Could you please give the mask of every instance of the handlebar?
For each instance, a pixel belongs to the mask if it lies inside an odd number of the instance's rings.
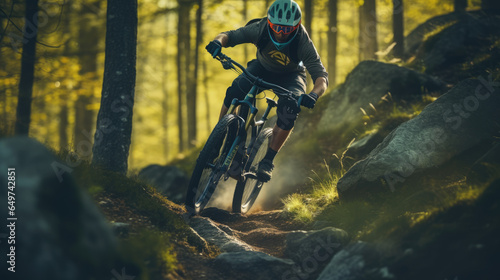
[[[265,81],[261,78],[255,76],[249,72],[246,68],[229,57],[220,52],[215,58],[220,61],[224,68],[228,70],[231,69],[235,69],[235,66],[241,69],[244,74],[250,81],[252,83],[262,88],[268,89],[272,89],[274,93],[280,97],[283,97],[291,99],[297,99],[298,103],[299,108],[303,97],[303,94],[298,98],[290,91],[278,85],[270,83]]]

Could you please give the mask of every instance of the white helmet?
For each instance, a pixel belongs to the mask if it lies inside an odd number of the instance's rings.
[[[268,8],[268,18],[271,23],[276,24],[290,26],[296,26],[300,24],[301,20],[301,10],[298,4],[292,0],[277,0]]]

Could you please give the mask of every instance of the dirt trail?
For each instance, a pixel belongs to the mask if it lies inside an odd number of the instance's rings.
[[[281,210],[255,212],[247,215],[235,214],[215,208],[206,208],[200,216],[208,218],[214,222],[220,229],[250,245],[255,250],[263,252],[276,257],[283,257],[286,234],[291,231],[305,229],[304,225],[293,222],[289,219],[287,219]],[[167,275],[155,275],[161,278],[172,279],[240,279],[242,275],[235,275],[228,271],[221,271],[213,266],[212,261],[212,257],[202,254],[193,254],[193,249],[188,245],[181,242],[175,245],[175,249],[178,261],[178,268],[173,272]],[[103,193],[96,198],[100,209],[110,222],[118,222],[130,224],[128,235],[133,235],[146,228],[155,229],[156,227],[149,218],[127,204],[121,199],[109,193]]]
[[[256,250],[269,254],[276,257],[283,257],[283,253],[285,242],[286,234],[291,231],[296,230],[303,230],[305,226],[286,218],[281,210],[267,211],[262,211],[246,215],[236,214],[215,208],[207,208],[202,212],[201,216],[209,218],[221,229],[230,235],[234,236],[252,246]]]

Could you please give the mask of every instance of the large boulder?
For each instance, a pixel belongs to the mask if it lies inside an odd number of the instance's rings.
[[[293,261],[274,257],[261,252],[242,252],[224,253],[215,258],[214,262],[215,266],[225,270],[229,269],[235,272],[240,276],[238,279],[274,280],[277,279],[294,279],[287,276],[294,269],[294,265]]]
[[[363,114],[360,108],[370,111],[371,104],[376,107],[388,93],[391,93],[392,99],[397,102],[401,100],[412,101],[420,101],[422,94],[426,91],[434,92],[444,90],[446,84],[433,77],[405,68],[396,65],[373,61],[363,61],[348,75],[344,84],[330,94],[326,96],[328,104],[328,108],[321,118],[318,127],[318,132],[331,133],[339,132],[341,130],[352,129],[357,125],[362,124]]]
[[[478,198],[464,203],[459,203],[447,209],[440,210],[413,226],[403,234],[394,232],[386,236],[387,240],[396,241],[391,246],[390,254],[386,254],[381,261],[394,276],[394,279],[416,280],[425,279],[483,279],[487,280],[500,279],[500,272],[498,268],[498,253],[500,249],[500,243],[498,239],[500,232],[500,223],[498,218],[500,214],[500,179],[490,183]]]
[[[417,52],[419,48],[425,40],[429,35],[429,34],[436,33],[436,31],[441,29],[454,23],[464,14],[458,13],[453,12],[448,14],[440,15],[429,19],[410,32],[405,38],[404,42],[405,46],[405,57],[408,58],[414,56]]]
[[[500,58],[498,45],[495,40],[500,34],[500,16],[488,15],[482,12],[453,14],[448,17],[450,21],[442,27],[446,27],[441,31],[426,37],[419,46],[414,59],[411,65],[419,69],[423,69],[428,74],[438,75],[445,80],[454,83],[470,76],[474,72],[478,72],[478,74],[483,74],[485,69],[496,67]]]
[[[498,133],[496,121],[500,118],[500,96],[498,92],[499,83],[491,81],[490,78],[470,79],[461,83],[429,105],[416,117],[409,121],[404,123],[392,132],[364,159],[358,162],[339,180],[337,187],[340,195],[344,196],[356,190],[369,185],[373,186],[380,179],[384,179],[393,190],[396,184],[402,182],[409,176],[416,172],[440,165],[466,150],[486,141],[491,141],[494,135]]]
[[[347,247],[339,252],[332,258],[330,262],[321,273],[317,280],[345,280],[368,279],[394,279],[394,275],[389,271],[387,267],[381,266],[380,259],[382,256],[371,244],[363,242],[357,242],[347,246]]]
[[[107,222],[91,199],[78,187],[70,174],[71,168],[58,160],[50,151],[37,141],[26,137],[0,139],[0,180],[3,185],[0,194],[0,217],[4,224],[1,232],[7,232],[10,250],[0,253],[1,271],[1,279],[51,279],[55,280],[74,279],[111,279],[113,269],[119,271],[124,267],[117,264],[116,241]],[[7,249],[7,239],[1,239],[2,248]],[[8,188],[8,180],[15,183],[15,187]],[[15,168],[15,174],[7,174],[10,168]],[[15,273],[9,272],[7,267],[14,267]]]
[[[139,172],[139,178],[149,183],[170,200],[177,203],[181,203],[184,202],[186,189],[189,182],[189,179],[185,172],[174,166],[161,166],[156,164],[154,165],[150,165],[146,167]]]
[[[494,34],[500,34],[500,18],[487,16],[475,15],[465,13],[459,17],[457,22],[446,28],[442,31],[424,41],[420,47],[420,49],[417,53],[416,60],[422,60],[426,73],[434,73],[440,70],[444,70],[452,64],[463,63],[467,61],[471,52],[476,53],[484,44],[491,45],[488,37]]]

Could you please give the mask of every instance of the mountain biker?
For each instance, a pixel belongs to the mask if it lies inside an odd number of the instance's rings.
[[[265,81],[273,83],[289,90],[296,96],[304,95],[301,105],[313,109],[317,100],[325,91],[328,85],[328,76],[314,45],[301,22],[301,10],[297,3],[291,0],[276,0],[268,9],[267,17],[259,20],[254,20],[245,26],[238,29],[220,33],[206,47],[207,51],[215,57],[220,53],[222,47],[232,47],[244,43],[254,43],[257,47],[257,58],[248,63],[247,70],[255,76],[263,77]],[[266,182],[271,179],[274,158],[287,139],[292,129],[300,111],[297,101],[283,98],[278,101],[277,113],[278,119],[273,131],[266,154],[259,164],[257,174],[259,180]],[[220,119],[226,114],[233,98],[243,99],[252,85],[246,80],[242,74],[234,80],[232,84],[227,90],[220,114]],[[310,93],[306,95],[306,68],[314,81],[314,87]]]

